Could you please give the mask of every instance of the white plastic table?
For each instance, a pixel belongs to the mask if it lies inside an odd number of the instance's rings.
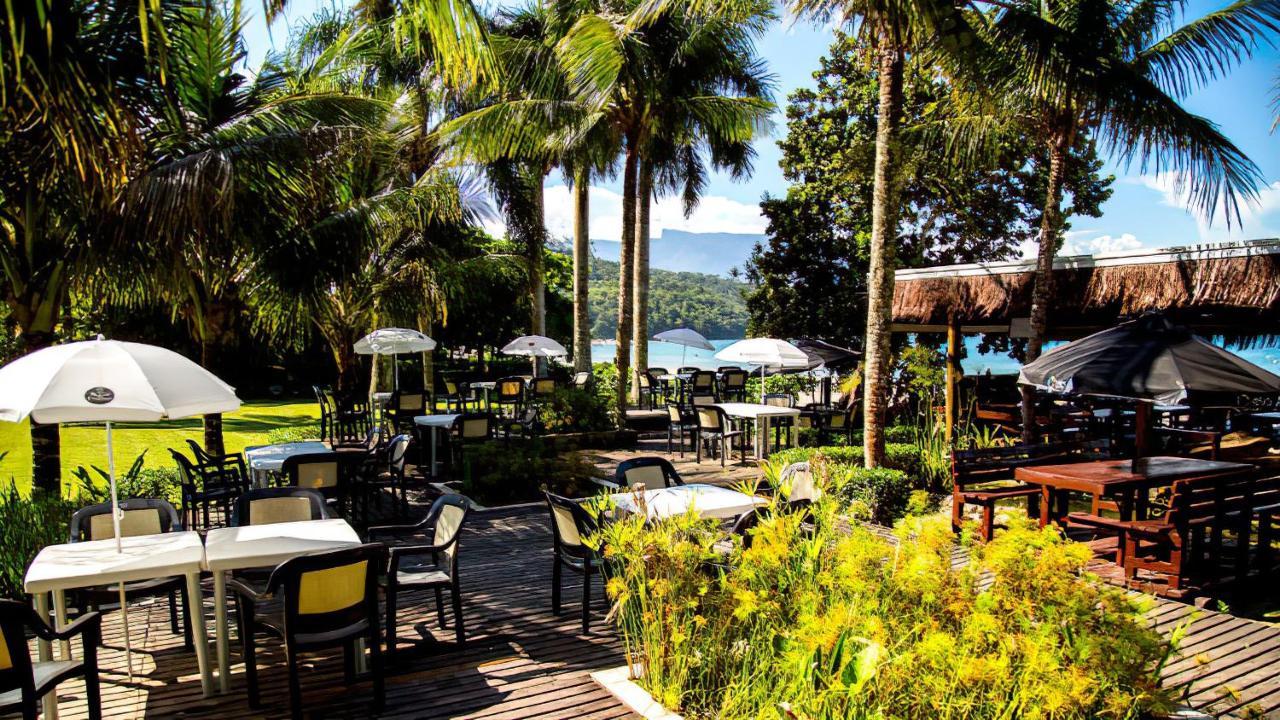
[[[291,456],[330,452],[331,448],[325,443],[318,441],[302,441],[263,446],[246,449],[244,453],[250,472],[253,477],[255,486],[260,487],[264,485],[264,479],[269,472],[279,472],[282,468],[285,460]]]
[[[235,570],[253,568],[274,567],[287,560],[303,555],[359,545],[361,541],[354,529],[342,518],[211,529],[207,534],[204,552],[204,568],[214,575],[215,627],[219,684],[222,694],[228,691],[229,671],[226,584],[226,573]]]
[[[440,430],[450,428],[460,415],[456,414],[441,414],[437,415],[415,416],[415,426],[429,428],[431,437],[430,472],[431,477],[435,477],[437,473],[437,435]]]
[[[690,484],[676,487],[644,490],[642,499],[634,492],[617,493],[611,496],[616,507],[623,513],[640,513],[642,503],[647,509],[647,519],[659,519],[684,514],[692,506],[701,517],[720,519],[733,518],[757,506],[768,505],[768,500],[726,488],[707,484]]]
[[[65,591],[74,589],[148,580],[179,575],[185,576],[188,600],[186,612],[190,612],[194,644],[201,676],[201,686],[206,697],[212,695],[212,677],[208,659],[208,639],[199,580],[204,553],[199,534],[195,532],[174,532],[122,538],[122,551],[118,552],[115,539],[90,541],[46,546],[35,557],[25,575],[24,590],[33,596],[37,611],[43,619],[48,615],[50,593],[53,597],[57,628],[62,629],[67,625]],[[56,692],[45,695],[44,709],[47,718],[57,718]],[[41,661],[52,659],[52,647],[48,641],[38,641],[38,651]],[[65,641],[60,643],[61,656],[70,658],[70,645]]]
[[[772,418],[785,417],[798,418],[800,414],[800,409],[762,404],[733,402],[715,404],[715,406],[723,410],[728,417],[744,420],[750,420],[755,422],[756,437],[754,444],[754,459],[759,460],[768,457],[769,425]]]

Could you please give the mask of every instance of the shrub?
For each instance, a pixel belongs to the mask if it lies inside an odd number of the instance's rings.
[[[831,446],[791,448],[772,453],[769,460],[770,465],[775,465],[780,469],[793,462],[807,461],[818,455],[839,464],[863,466],[864,451],[861,445]],[[920,449],[915,445],[900,443],[886,443],[886,467],[902,471],[912,483],[918,483],[920,479],[921,465]]]
[[[951,566],[952,534],[945,518],[904,522],[893,541],[856,527],[846,533],[837,529],[837,504],[829,493],[811,508],[809,517],[780,508],[771,509],[752,532],[751,548],[735,540],[726,557],[715,547],[720,534],[715,523],[690,514],[650,523],[635,515],[607,525],[591,542],[602,547],[614,570],[606,585],[630,660],[643,664],[641,683],[664,706],[689,718],[805,718],[811,720],[890,718],[1135,718],[1169,709],[1171,699],[1158,687],[1158,673],[1172,649],[1144,620],[1139,602],[1084,571],[1089,548],[1063,539],[1055,530],[1017,526],[975,551],[970,564]]]
[[[117,497],[122,500],[130,498],[154,498],[165,499],[177,507],[181,507],[181,479],[176,467],[169,465],[150,469],[144,466],[146,454],[145,449],[124,473],[116,473]],[[72,474],[77,480],[77,500],[82,506],[110,501],[109,476],[107,471],[97,466],[92,466],[88,469],[81,465]]]
[[[318,421],[312,420],[306,422],[286,427],[275,428],[267,433],[266,445],[322,439],[323,435]]]
[[[541,487],[545,485],[553,492],[573,497],[590,495],[599,490],[599,486],[590,481],[595,472],[594,466],[577,453],[557,454],[549,444],[537,439],[531,441],[503,442],[491,442],[466,448],[462,470],[462,492],[477,503],[487,506],[493,506],[536,501],[542,497]]]
[[[24,498],[18,491],[15,483],[11,481],[8,488],[0,492],[0,586],[0,597],[24,600],[23,580],[26,569],[37,553],[47,545],[67,542],[70,519],[78,504],[68,499],[41,494]]]
[[[616,425],[610,403],[597,392],[580,390],[573,388],[558,388],[544,405],[540,417],[549,432],[590,432],[612,430]]]

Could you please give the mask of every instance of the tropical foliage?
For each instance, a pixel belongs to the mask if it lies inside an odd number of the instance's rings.
[[[942,718],[1141,718],[1170,709],[1170,699],[1158,686],[1158,671],[1172,649],[1143,619],[1141,603],[1083,571],[1091,551],[1049,530],[1015,527],[985,546],[969,548],[969,562],[956,565],[952,532],[944,519],[904,521],[891,540],[840,521],[848,501],[832,486],[842,481],[830,475],[818,477],[827,492],[810,508],[795,512],[780,505],[766,509],[758,526],[726,547],[716,523],[689,514],[654,523],[637,514],[606,526],[595,539],[614,570],[606,586],[638,681],[663,705],[690,718],[842,718],[919,717]]]

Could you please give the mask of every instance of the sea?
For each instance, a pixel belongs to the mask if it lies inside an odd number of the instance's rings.
[[[691,366],[709,369],[736,364],[715,360],[714,353],[738,340],[735,339],[710,340],[716,351],[693,349],[656,341],[649,342],[648,351],[649,365],[673,370],[680,366]],[[1015,374],[1020,370],[1020,362],[1002,353],[979,353],[980,337],[965,337],[966,354],[961,363],[965,375],[990,374],[994,375]],[[1228,346],[1231,350],[1249,361],[1280,375],[1280,348],[1255,348],[1241,349]],[[615,359],[616,346],[613,340],[595,340],[592,345],[592,362],[611,362]]]

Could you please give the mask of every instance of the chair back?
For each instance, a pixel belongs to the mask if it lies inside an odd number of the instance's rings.
[[[326,519],[331,517],[324,496],[317,491],[303,488],[279,487],[254,489],[245,493],[238,498],[234,507],[231,520],[231,526],[265,525],[279,523]]]
[[[682,424],[686,422],[686,414],[679,405],[673,404],[668,404],[666,407],[670,423],[675,424]]]
[[[705,395],[695,395],[691,396],[691,402],[693,406],[710,406],[716,404],[716,398],[712,395],[707,394]]]
[[[335,452],[323,452],[294,455],[285,459],[282,466],[282,472],[288,479],[289,485],[293,487],[314,489],[323,491],[336,489],[344,483],[343,460],[342,454]]]
[[[740,391],[745,389],[748,378],[748,372],[739,368],[723,369],[723,386],[724,390],[732,392]]]
[[[378,611],[377,577],[380,569],[385,563],[386,550],[381,544],[366,544],[353,547],[299,556],[286,561],[272,571],[266,588],[281,597],[284,610],[284,630],[290,641],[301,635],[349,636],[367,633],[370,625],[377,623]]]
[[[170,453],[178,467],[182,482],[194,491],[205,492],[224,490],[236,493],[242,492],[250,486],[248,472],[240,455],[213,456],[208,454],[195,441],[187,440],[196,460],[191,460],[176,450],[170,448]]]
[[[647,371],[656,378],[661,376],[671,374],[667,368],[659,367],[649,367]]]
[[[565,551],[575,554],[582,554],[589,551],[583,540],[597,531],[599,525],[594,518],[574,500],[544,491],[551,516],[554,547],[558,550]]]
[[[678,368],[677,374],[694,374],[701,371],[701,368],[693,366],[683,366]]]
[[[510,376],[498,380],[495,388],[497,392],[497,401],[500,403],[519,403],[523,400],[525,384],[523,378],[516,376]]]
[[[464,442],[473,441],[484,441],[491,439],[493,431],[493,417],[487,413],[466,413],[461,415],[455,420],[454,424],[459,436]]]
[[[384,440],[384,433],[381,425],[374,425],[366,434],[364,445],[365,450],[369,452],[375,452],[382,449]]]
[[[464,496],[453,494],[447,494],[437,499],[429,510],[427,523],[435,530],[431,541],[448,559],[451,567],[450,576],[454,577],[456,572],[457,556],[460,534],[469,512],[469,503]]]
[[[710,371],[700,371],[694,372],[690,381],[691,392],[695,395],[704,394],[713,395],[715,390],[716,374]]]
[[[443,378],[442,383],[445,390],[445,394],[451,396],[456,396],[460,394],[460,388],[457,382],[448,378]]]
[[[554,394],[556,387],[556,381],[552,378],[536,378],[533,382],[533,393],[535,397],[542,398],[547,398]]]
[[[695,410],[696,423],[700,432],[706,431],[721,432],[724,430],[727,424],[723,410],[718,407],[712,406],[697,406]]]
[[[649,390],[656,385],[653,377],[648,370],[644,371],[638,371],[636,375],[638,386],[641,390],[645,391]]]
[[[684,484],[678,473],[669,461],[663,458],[655,456],[647,456],[625,460],[618,465],[615,474],[615,482],[619,485],[625,487],[633,487],[638,484],[643,484],[646,489],[654,489],[667,488]]]
[[[387,451],[387,458],[388,468],[390,472],[399,477],[403,477],[407,460],[407,454],[411,439],[409,435],[405,434],[395,436],[388,444]]]
[[[820,498],[822,492],[815,485],[809,462],[794,462],[785,467],[779,477],[779,486],[788,489],[787,499],[791,502],[802,501],[814,501]]]
[[[182,530],[181,521],[177,510],[167,500],[151,498],[131,498],[118,502],[121,510],[120,531],[122,537],[160,534]],[[70,524],[70,542],[111,539],[115,536],[111,502],[105,502],[81,508],[73,514]]]
[[[398,416],[407,416],[410,420],[414,416],[426,414],[426,394],[421,391],[409,391],[399,390],[394,393],[390,405]]]
[[[794,399],[792,395],[788,393],[769,393],[764,396],[764,404],[769,406],[790,408],[794,406]]]

